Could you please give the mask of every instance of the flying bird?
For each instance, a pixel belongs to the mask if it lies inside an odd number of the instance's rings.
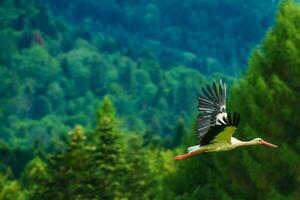
[[[202,89],[203,94],[199,96],[198,103],[198,112],[199,110],[197,125],[197,133],[199,138],[200,144],[193,146],[188,148],[188,153],[174,157],[177,161],[194,155],[199,154],[206,152],[210,152],[227,151],[234,149],[241,146],[260,145],[265,145],[271,147],[278,147],[260,138],[256,138],[250,141],[241,141],[231,136],[235,133],[238,126],[240,119],[240,115],[236,112],[232,114],[226,111],[226,84],[220,80],[218,86],[214,80],[212,86],[208,85]]]

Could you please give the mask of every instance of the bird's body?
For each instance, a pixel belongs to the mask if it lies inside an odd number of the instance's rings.
[[[257,142],[256,140],[246,141],[241,141],[231,136],[230,143],[225,142],[223,143],[213,143],[208,145],[202,146],[198,145],[194,146],[188,148],[188,153],[193,152],[201,150],[201,151],[204,150],[208,152],[209,152],[228,151],[234,149],[238,147],[243,146],[255,145]]]
[[[278,147],[274,145],[265,141],[260,138],[256,138],[250,141],[245,142],[237,139],[231,136],[235,133],[238,126],[240,119],[240,115],[237,113],[232,114],[226,112],[226,85],[220,80],[218,87],[214,80],[212,87],[208,86],[202,89],[204,96],[200,96],[199,99],[198,109],[200,112],[198,116],[198,129],[197,127],[198,136],[200,140],[200,144],[188,148],[188,153],[181,155],[175,157],[176,160],[184,159],[193,155],[208,152],[228,151],[236,148],[242,146],[246,146],[263,144],[272,147]]]

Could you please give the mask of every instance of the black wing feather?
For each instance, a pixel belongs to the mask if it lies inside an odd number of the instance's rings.
[[[198,108],[199,112],[198,119],[198,136],[200,140],[201,142],[201,140],[208,131],[210,127],[215,125],[219,122],[217,122],[217,118],[218,114],[222,113],[226,114],[226,108],[225,104],[226,96],[226,85],[222,83],[221,79],[218,86],[214,80],[212,87],[208,84],[207,86],[202,88],[203,95],[200,95],[198,99]]]
[[[202,88],[202,91],[206,97],[210,100],[212,100],[213,99],[209,93],[204,89],[206,88]]]

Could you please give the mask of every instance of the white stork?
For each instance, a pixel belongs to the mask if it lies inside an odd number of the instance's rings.
[[[183,155],[179,155],[175,157],[176,160],[180,160],[194,155],[206,152],[211,152],[226,151],[231,150],[237,147],[243,146],[258,145],[265,145],[271,147],[278,147],[260,138],[256,138],[250,141],[241,141],[233,137],[232,136],[237,128],[239,123],[240,115],[235,112],[232,116],[230,113],[226,114],[226,84],[220,80],[218,87],[215,80],[211,88],[208,84],[206,88],[202,88],[203,96],[200,95],[198,102],[198,108],[199,112],[198,119],[198,125],[197,130],[200,141],[200,145],[193,146],[188,148],[188,153]]]

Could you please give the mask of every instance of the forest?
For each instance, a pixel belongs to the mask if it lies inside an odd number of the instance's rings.
[[[220,0],[152,1],[88,0],[1,0],[0,6],[0,200],[96,200],[100,199],[135,200],[236,199],[300,199],[300,138],[298,132],[300,128],[300,108],[298,104],[300,97],[300,4],[292,0],[268,0],[262,1]],[[265,138],[279,145],[278,151],[260,147],[252,147],[225,152],[204,154],[180,161],[173,160],[173,156],[185,152],[188,147],[196,144],[197,97],[202,87],[211,82],[222,78],[228,86],[228,109],[241,113],[241,122],[235,136],[246,141],[255,137]]]

